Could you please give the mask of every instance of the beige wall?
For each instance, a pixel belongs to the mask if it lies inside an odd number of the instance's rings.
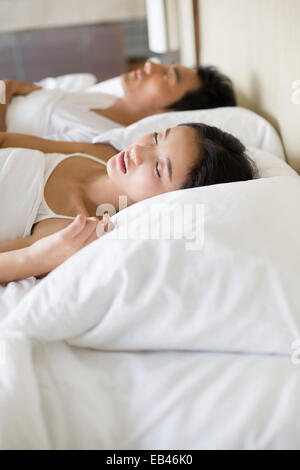
[[[201,63],[206,64],[214,64],[218,66],[233,79],[238,92],[239,103],[259,113],[268,119],[278,130],[283,140],[289,163],[300,172],[300,83],[295,82],[300,79],[300,0],[199,0],[200,16],[200,37]],[[298,87],[298,91],[292,88],[293,85]]]
[[[180,59],[182,64],[186,66],[191,67],[195,66],[196,62],[196,55],[194,30],[193,9],[193,5],[192,0],[178,0],[179,26],[180,50]]]
[[[145,0],[0,0],[0,31],[9,31],[49,27],[116,21],[137,19],[146,17]]]

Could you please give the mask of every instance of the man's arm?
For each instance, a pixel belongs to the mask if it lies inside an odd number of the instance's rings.
[[[5,85],[5,104],[0,104],[0,131],[6,131],[6,115],[8,103],[9,103],[13,95],[13,81],[7,80],[2,81]]]
[[[107,162],[111,156],[115,155],[118,151],[111,146],[111,145],[99,143],[100,144],[94,144],[86,142],[63,142],[50,140],[32,136],[31,135],[12,133],[1,133],[0,134],[0,148],[25,148],[39,150],[45,153],[58,153],[69,154],[78,152],[81,153],[86,153],[101,158]]]
[[[7,107],[11,100],[15,96],[25,96],[33,91],[43,88],[34,84],[34,83],[15,80],[5,80],[1,81],[5,84],[5,96],[6,94],[5,104],[0,104],[0,132],[6,131],[6,117]]]
[[[0,104],[0,132],[6,130],[6,118],[7,104]]]

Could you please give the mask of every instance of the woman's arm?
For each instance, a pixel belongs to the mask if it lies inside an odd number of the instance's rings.
[[[118,151],[108,144],[95,144],[83,142],[67,142],[55,141],[24,134],[10,133],[6,133],[0,132],[0,148],[25,148],[38,150],[47,153],[60,153],[67,154],[79,152],[80,153],[86,153],[101,158],[106,161],[118,152]]]
[[[44,273],[45,271],[43,264],[45,260],[43,259],[38,260],[31,252],[28,247],[22,249],[11,251],[4,253],[0,253],[0,283],[6,283],[11,281],[15,281],[27,278],[33,276],[38,276]]]
[[[25,238],[24,247],[3,253],[0,253],[0,283],[6,283],[23,279],[33,276],[40,277],[50,272],[78,251],[107,232],[113,230],[114,226],[108,215],[104,215],[101,221],[94,217],[88,218],[81,214],[65,228],[49,235],[38,239],[33,236],[27,238],[31,238],[31,242],[35,240],[33,244],[28,244]]]
[[[38,238],[32,235],[27,237],[26,237],[9,241],[5,242],[0,242],[0,254],[25,248],[33,244],[37,239]]]

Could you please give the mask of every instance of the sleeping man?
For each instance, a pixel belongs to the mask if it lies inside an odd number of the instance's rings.
[[[86,92],[67,92],[61,89],[46,90],[32,83],[22,82],[14,80],[6,80],[6,104],[0,104],[0,131],[4,131],[34,135],[40,137],[47,137],[55,140],[82,141],[90,140],[94,137],[113,128],[127,126],[139,120],[152,115],[174,111],[202,109],[237,105],[231,81],[214,67],[187,68],[180,64],[164,65],[147,61],[142,68],[122,75],[121,79],[124,96],[118,97],[99,92],[94,93]]]

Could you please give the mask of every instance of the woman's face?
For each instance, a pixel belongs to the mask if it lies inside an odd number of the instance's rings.
[[[128,197],[132,203],[136,202],[167,192],[179,189],[185,180],[189,169],[195,164],[199,157],[199,145],[197,142],[197,135],[195,130],[186,126],[179,126],[167,129],[161,132],[148,134],[142,137],[123,151],[110,158],[107,164],[107,172],[109,177],[118,189],[119,193]]]

